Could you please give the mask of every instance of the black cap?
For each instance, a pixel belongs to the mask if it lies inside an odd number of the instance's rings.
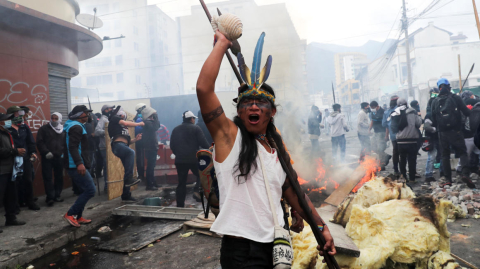
[[[6,114],[0,113],[0,121],[3,121],[8,120],[12,118],[13,118],[13,114]]]
[[[28,113],[30,110],[31,109],[26,106],[20,106],[21,109],[25,111],[25,113]]]
[[[12,114],[14,113],[23,110],[18,106],[12,106],[7,109],[7,114]]]
[[[72,115],[76,114],[80,112],[84,112],[89,113],[87,112],[92,112],[92,110],[90,110],[84,105],[78,105],[74,107],[70,114]]]

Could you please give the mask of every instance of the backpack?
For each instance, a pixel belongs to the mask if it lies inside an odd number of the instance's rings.
[[[447,130],[451,129],[459,124],[461,118],[458,110],[457,105],[452,95],[451,94],[447,95],[439,95],[435,101],[434,111],[436,118],[436,123],[440,130]]]
[[[210,209],[216,218],[219,213],[219,194],[218,183],[215,171],[213,159],[211,150],[199,150],[196,155],[198,162],[199,171],[201,186],[201,195],[205,196],[207,203],[205,208],[203,196],[202,199],[202,205],[206,219],[208,217]]]
[[[398,127],[399,131],[401,131],[408,126],[408,121],[406,111],[408,109],[403,109],[405,110],[400,110],[399,120],[399,124]]]

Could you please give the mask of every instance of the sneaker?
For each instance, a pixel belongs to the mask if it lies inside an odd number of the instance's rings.
[[[131,179],[125,179],[124,182],[124,186],[126,187],[130,187],[135,185],[141,182],[141,179],[137,178],[138,179],[129,178]]]
[[[31,202],[33,203],[28,204],[28,208],[31,210],[36,211],[40,210],[40,208],[35,202]]]
[[[434,163],[434,167],[435,169],[439,169],[441,164],[439,163]]]
[[[136,203],[138,200],[132,196],[128,197],[130,198],[124,199],[122,197],[122,202],[127,203]]]
[[[76,216],[69,216],[67,212],[64,216],[64,218],[70,225],[78,228],[79,226],[80,228],[80,224],[77,221]]]
[[[63,198],[57,197],[54,199],[54,202],[62,202],[65,200]]]
[[[52,206],[54,205],[54,200],[48,200],[50,201],[46,201],[47,206],[51,207]]]
[[[475,189],[476,187],[474,183],[472,182],[470,178],[466,176],[462,176],[461,180],[465,183],[466,183],[469,188],[471,189]]]
[[[415,174],[415,178],[421,178],[421,175],[417,173]]]
[[[425,180],[426,183],[435,182],[436,182],[436,179],[433,177],[427,177]]]
[[[81,217],[77,219],[78,224],[89,224],[93,221],[91,220],[89,220],[82,217]]]
[[[446,186],[452,186],[452,182],[447,181],[447,182],[442,183],[438,186],[441,188],[444,188]]]
[[[19,221],[15,219],[16,220],[6,220],[5,225],[6,226],[21,226],[26,224],[26,222],[20,221]]]

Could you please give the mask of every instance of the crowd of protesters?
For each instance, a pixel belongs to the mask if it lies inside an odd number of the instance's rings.
[[[71,179],[74,194],[78,196],[75,202],[65,214],[64,219],[75,227],[92,222],[82,216],[86,204],[96,193],[95,177],[104,177],[104,192],[108,192],[107,146],[105,141],[110,141],[112,153],[121,160],[125,172],[123,176],[124,188],[121,196],[122,202],[136,202],[129,189],[143,180],[148,191],[159,190],[154,176],[159,142],[168,145],[171,141],[179,178],[177,193],[177,206],[183,207],[185,203],[187,177],[189,169],[198,178],[193,198],[200,200],[198,170],[196,166],[196,151],[207,148],[213,143],[202,119],[195,125],[196,116],[190,110],[183,114],[183,124],[174,129],[171,136],[166,126],[160,124],[156,110],[145,104],[141,103],[135,107],[136,113],[134,119],[127,119],[127,114],[122,108],[107,104],[103,105],[100,113],[95,114],[84,105],[76,105],[66,117],[58,112],[53,112],[48,123],[39,128],[35,139],[27,122],[28,106],[13,106],[7,109],[6,114],[0,113],[0,200],[5,208],[6,226],[25,225],[24,221],[16,220],[22,206],[35,211],[41,210],[37,200],[34,196],[33,182],[35,178],[33,165],[36,160],[40,161],[45,195],[45,204],[49,207],[64,201],[62,194],[64,187],[64,173]],[[128,127],[135,127],[135,137],[131,138]],[[136,158],[138,177],[134,177],[134,166]],[[129,146],[135,143],[135,151]],[[109,139],[105,138],[108,133]]]
[[[451,90],[450,82],[443,77],[437,81],[437,87],[430,90],[430,97],[426,109],[426,114],[422,117],[419,103],[416,99],[409,103],[404,99],[394,95],[390,97],[390,104],[381,106],[375,101],[361,103],[357,121],[357,133],[361,148],[359,161],[363,161],[366,155],[375,155],[383,171],[392,159],[394,176],[402,177],[413,185],[420,176],[417,172],[417,158],[420,154],[420,150],[427,152],[428,156],[425,169],[425,182],[439,181],[441,187],[452,185],[452,169],[457,172],[458,178],[470,188],[476,188],[470,177],[470,172],[479,173],[480,159],[480,133],[477,134],[480,123],[480,99],[468,90],[455,95]],[[343,162],[345,158],[346,144],[345,133],[349,131],[348,125],[342,112],[340,104],[334,104],[332,113],[327,116],[323,114],[323,120],[329,127],[332,145],[332,159]],[[320,128],[322,127],[322,114],[317,106],[312,106],[308,122],[308,132],[312,145],[312,152],[317,151],[319,147]],[[392,155],[385,152],[388,142],[392,147]],[[439,169],[439,176],[436,180],[434,169]],[[450,161],[458,158],[458,164]],[[341,156],[336,156],[339,149]]]

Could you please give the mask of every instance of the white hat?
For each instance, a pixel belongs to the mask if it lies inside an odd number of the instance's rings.
[[[188,119],[186,118],[190,118],[194,117],[192,118],[198,118],[192,113],[194,112],[188,111],[187,111],[183,113],[183,118]]]
[[[138,103],[135,107],[135,111],[137,111],[141,109],[143,107],[148,106],[146,104],[142,103]]]

